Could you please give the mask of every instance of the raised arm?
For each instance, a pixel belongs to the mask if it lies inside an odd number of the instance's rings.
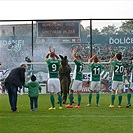
[[[116,59],[117,52],[114,57],[110,59],[111,60],[109,62],[113,61],[115,59]]]
[[[72,59],[75,60],[76,58],[77,49],[75,48],[72,52]]]
[[[47,60],[49,58],[50,52],[45,56],[44,60]]]
[[[88,63],[92,62],[92,60],[96,57],[98,56],[95,54],[90,58],[88,59]]]
[[[52,57],[56,57],[54,58],[58,59],[60,58],[55,54],[55,48],[53,52],[51,49],[51,47],[49,47],[49,53],[45,56],[44,60],[46,60],[50,57],[48,56]]]
[[[55,54],[56,59],[60,59],[58,58],[60,57]]]

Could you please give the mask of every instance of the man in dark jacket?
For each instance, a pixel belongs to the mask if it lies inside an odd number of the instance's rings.
[[[9,100],[12,112],[18,112],[17,107],[17,95],[18,87],[21,88],[22,88],[23,84],[24,86],[25,80],[25,74],[26,66],[27,65],[23,64],[21,66],[16,68],[12,70],[11,71],[8,76],[5,80],[5,85],[8,91]]]

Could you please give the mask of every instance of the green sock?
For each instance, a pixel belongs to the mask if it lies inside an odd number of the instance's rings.
[[[70,103],[71,106],[73,102],[73,93],[70,93],[69,97]]]
[[[53,109],[55,107],[54,100],[54,94],[50,94],[50,99]]]
[[[61,94],[58,94],[58,100],[61,107],[62,107],[62,98]]]
[[[99,93],[96,93],[96,104],[98,104],[100,96]]]
[[[119,104],[118,102],[118,106],[121,106],[122,98],[122,94],[119,94],[118,98]]]
[[[128,92],[127,96],[128,104],[132,104],[130,103],[131,97],[131,92]]]
[[[92,94],[90,91],[89,96],[89,104],[91,104]]]
[[[114,105],[115,95],[116,94],[112,94],[111,97],[111,105]]]
[[[81,94],[78,94],[78,106],[80,106],[81,100]]]

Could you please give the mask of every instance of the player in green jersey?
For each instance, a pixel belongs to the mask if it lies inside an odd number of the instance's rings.
[[[116,91],[118,91],[118,102],[119,100],[118,104],[118,108],[121,108],[122,96],[123,82],[124,78],[123,80],[124,72],[124,70],[125,64],[126,63],[122,62],[122,57],[121,53],[116,53],[114,57],[110,59],[110,63],[113,67],[112,83],[112,90],[111,101],[111,105],[108,107],[113,108],[114,108],[114,103]]]
[[[87,106],[91,106],[92,93],[95,92],[96,92],[96,106],[99,107],[100,106],[99,103],[100,94],[99,96],[100,84],[100,79],[101,81],[100,76],[101,72],[103,68],[104,67],[100,64],[100,60],[96,54],[92,57],[93,58],[88,59],[89,67],[90,65],[91,75],[91,83],[90,90],[88,98],[89,100],[89,104],[88,102]]]
[[[133,60],[132,58],[132,63],[130,67],[131,71],[130,78],[130,84],[128,89],[127,98],[127,102],[128,102],[126,106],[128,109],[131,105],[131,101],[130,103],[131,99],[131,93],[133,89]]]
[[[45,60],[48,66],[48,80],[47,82],[48,86],[48,90],[50,93],[50,100],[52,105],[53,106],[48,109],[51,110],[55,110],[55,104],[54,93],[57,93],[58,94],[58,98],[60,106],[59,109],[62,109],[62,100],[61,91],[59,77],[58,73],[59,75],[59,70],[60,62],[59,58],[55,53],[51,51],[51,47],[50,49],[50,52],[46,55]],[[52,59],[49,59],[49,55],[51,58]]]
[[[75,69],[74,69],[72,81],[70,87],[70,92],[69,96],[70,104],[66,105],[66,108],[72,108],[73,106],[72,107],[73,99],[73,92],[76,91],[78,96],[78,104],[74,107],[76,108],[80,108],[81,99],[81,95],[82,85],[83,74],[82,72],[84,67],[84,63],[82,63],[81,57],[80,55],[76,56],[77,50],[78,49],[74,49],[73,51],[72,58],[74,61],[75,65]]]

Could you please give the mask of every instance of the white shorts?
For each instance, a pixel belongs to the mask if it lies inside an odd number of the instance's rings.
[[[78,91],[82,90],[82,81],[76,80],[72,80],[70,87],[70,90],[76,91],[74,90],[80,90]]]
[[[112,81],[112,90],[121,90],[125,87],[124,86],[122,81]]]
[[[60,81],[58,78],[49,78],[47,84],[48,82],[48,90],[49,92],[53,92],[56,93],[61,92]]]
[[[91,81],[90,90],[94,91],[95,90],[100,90],[100,81]]]

